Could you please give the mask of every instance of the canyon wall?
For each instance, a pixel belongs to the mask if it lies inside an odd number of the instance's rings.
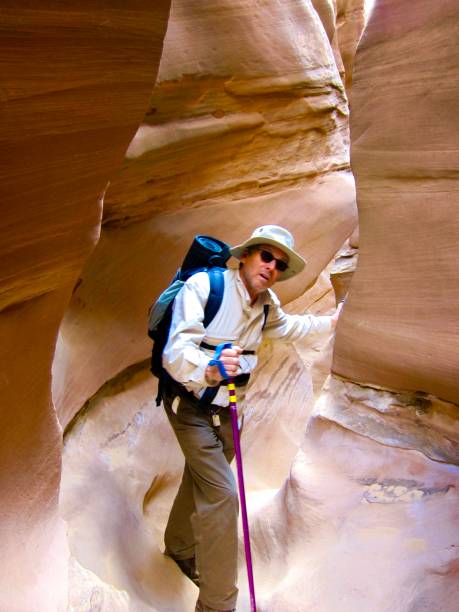
[[[416,11],[405,9],[402,2],[379,2],[373,13],[372,24],[361,41],[355,73],[352,100],[352,167],[357,181],[360,231],[359,263],[337,337],[337,348],[334,359],[334,372],[353,380],[391,388],[430,393],[450,402],[459,403],[459,333],[457,263],[459,258],[457,196],[459,155],[457,149],[459,130],[454,121],[459,84],[457,77],[459,53],[454,42],[459,26],[454,2],[442,2],[433,6],[428,2],[416,1]],[[421,37],[432,42],[429,46],[420,45]]]
[[[173,0],[150,7],[137,0],[122,10],[111,3],[65,11],[55,5],[18,11],[15,2],[2,7],[2,101],[5,111],[3,182],[5,188],[1,279],[2,399],[0,608],[8,611],[192,612],[198,590],[162,552],[164,527],[184,461],[161,408],[155,407],[156,384],[148,369],[147,309],[174,273],[195,233],[208,233],[237,244],[262,222],[288,226],[308,264],[302,275],[275,288],[290,312],[332,313],[336,303],[329,275],[339,298],[347,292],[357,250],[359,259],[337,330],[332,362],[333,337],[281,346],[264,343],[246,407],[243,442],[259,612],[395,612],[456,611],[459,604],[458,509],[459,466],[457,307],[457,235],[454,104],[458,86],[457,13],[451,0],[433,5],[427,1],[378,0],[353,61],[364,23],[364,0],[239,0]],[[249,610],[242,542],[239,611]],[[351,165],[356,178],[360,236],[349,155],[349,94],[351,98]]]
[[[351,98],[351,164],[356,180],[360,232],[358,264],[337,330],[331,375],[313,408],[302,444],[284,486],[261,505],[253,518],[261,610],[319,610],[323,612],[394,612],[456,611],[459,606],[459,504],[458,312],[456,271],[458,259],[457,164],[455,109],[459,82],[457,40],[459,20],[454,1],[433,4],[422,0],[408,4],[399,0],[380,0],[376,5],[357,51]]]
[[[173,2],[158,78],[146,116],[128,150],[124,165],[106,193],[101,238],[80,279],[62,326],[54,369],[54,397],[63,426],[106,381],[149,355],[150,343],[144,331],[147,309],[175,273],[195,233],[208,233],[236,245],[263,222],[274,221],[293,230],[298,248],[309,262],[299,280],[278,287],[285,302],[298,297],[312,284],[356,225],[354,184],[349,168],[348,102],[330,40],[315,9],[309,3],[268,1],[253,7],[251,2],[214,1]]]
[[[196,597],[195,588],[162,553],[164,526],[181,471],[181,457],[162,410],[154,405],[155,382],[147,370],[151,344],[146,337],[147,308],[172,277],[195,233],[209,233],[234,244],[248,236],[254,227],[268,221],[285,225],[294,233],[297,247],[309,261],[305,272],[295,282],[279,285],[279,293],[292,311],[332,312],[336,305],[326,266],[357,224],[353,178],[349,169],[348,99],[342,79],[344,68],[337,33],[337,9],[333,2],[266,1],[254,7],[252,2],[200,2],[173,2],[159,73],[147,113],[127,152],[124,165],[106,192],[100,241],[84,268],[61,327],[54,366],[54,398],[62,424],[67,427],[62,488],[62,513],[68,524],[71,550],[78,562],[74,567],[71,597],[75,610],[83,610],[96,590],[105,610],[115,601],[131,610],[193,610]],[[259,502],[282,485],[299,446],[314,397],[330,368],[331,348],[327,338],[319,338],[314,346],[263,347],[262,367],[253,385],[247,410],[244,440],[248,488]],[[99,577],[105,586],[81,587],[85,571]],[[357,39],[340,41],[349,52]],[[270,444],[273,456],[266,460],[266,444]],[[98,496],[87,495],[96,485]]]
[[[2,134],[1,188],[2,192],[0,294],[1,362],[0,470],[2,501],[0,512],[0,607],[4,612],[65,610],[67,606],[67,566],[68,550],[65,526],[58,513],[62,443],[62,433],[51,398],[51,369],[59,326],[81,269],[98,238],[102,213],[103,193],[115,169],[121,164],[125,151],[145,111],[157,71],[169,10],[169,2],[131,2],[125,10],[109,2],[98,3],[97,9],[83,1],[71,10],[55,3],[13,2],[3,1],[0,18]]]

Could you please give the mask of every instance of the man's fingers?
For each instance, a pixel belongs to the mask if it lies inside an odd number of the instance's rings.
[[[237,346],[233,346],[231,349],[227,348],[222,351],[220,358],[228,375],[233,376],[237,374],[239,367],[240,363],[239,358],[242,352],[241,348]]]
[[[223,356],[234,357],[238,357],[242,354],[242,350],[239,346],[234,346],[230,349],[224,349],[221,354],[223,358]]]
[[[239,357],[237,356],[229,356],[227,355],[223,356],[222,354],[221,360],[226,363],[239,363]]]
[[[221,357],[221,361],[224,363],[225,367],[233,366],[238,367],[239,365],[239,355],[240,354],[235,351],[228,349],[227,348],[227,352],[223,350]]]

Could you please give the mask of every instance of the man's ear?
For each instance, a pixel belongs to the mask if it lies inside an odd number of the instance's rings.
[[[240,258],[240,262],[242,263],[246,263],[245,262],[250,253],[248,249],[245,249],[242,254]]]

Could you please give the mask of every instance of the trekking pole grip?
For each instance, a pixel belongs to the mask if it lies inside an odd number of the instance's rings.
[[[221,375],[225,380],[229,378],[223,363],[221,360],[221,354],[223,350],[232,348],[232,343],[226,342],[228,343],[221,343],[216,347],[215,354],[213,359],[209,361],[208,366],[217,366]]]

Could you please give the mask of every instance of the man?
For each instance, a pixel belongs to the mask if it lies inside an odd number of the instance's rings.
[[[257,363],[256,351],[263,338],[293,341],[309,334],[330,330],[335,326],[339,311],[334,316],[288,315],[280,308],[279,300],[270,289],[275,282],[287,280],[303,270],[306,261],[294,250],[293,236],[285,229],[274,225],[266,225],[256,229],[247,241],[231,249],[232,255],[240,260],[240,269],[224,271],[225,291],[219,311],[206,329],[202,323],[210,286],[208,274],[203,272],[192,275],[175,299],[169,338],[163,353],[163,366],[174,380],[182,384],[189,393],[181,394],[171,385],[167,385],[162,395],[165,409],[185,457],[185,466],[181,484],[173,505],[165,532],[166,554],[172,557],[186,574],[199,585],[200,592],[195,612],[235,611],[237,595],[238,501],[237,485],[229,465],[234,455],[227,389],[217,366],[208,365],[214,354],[211,348],[223,342],[231,342],[233,347],[223,351],[221,358],[228,376],[237,378],[239,403],[243,402],[248,375],[253,371]],[[208,387],[214,387],[215,395],[210,404],[200,400]]]

